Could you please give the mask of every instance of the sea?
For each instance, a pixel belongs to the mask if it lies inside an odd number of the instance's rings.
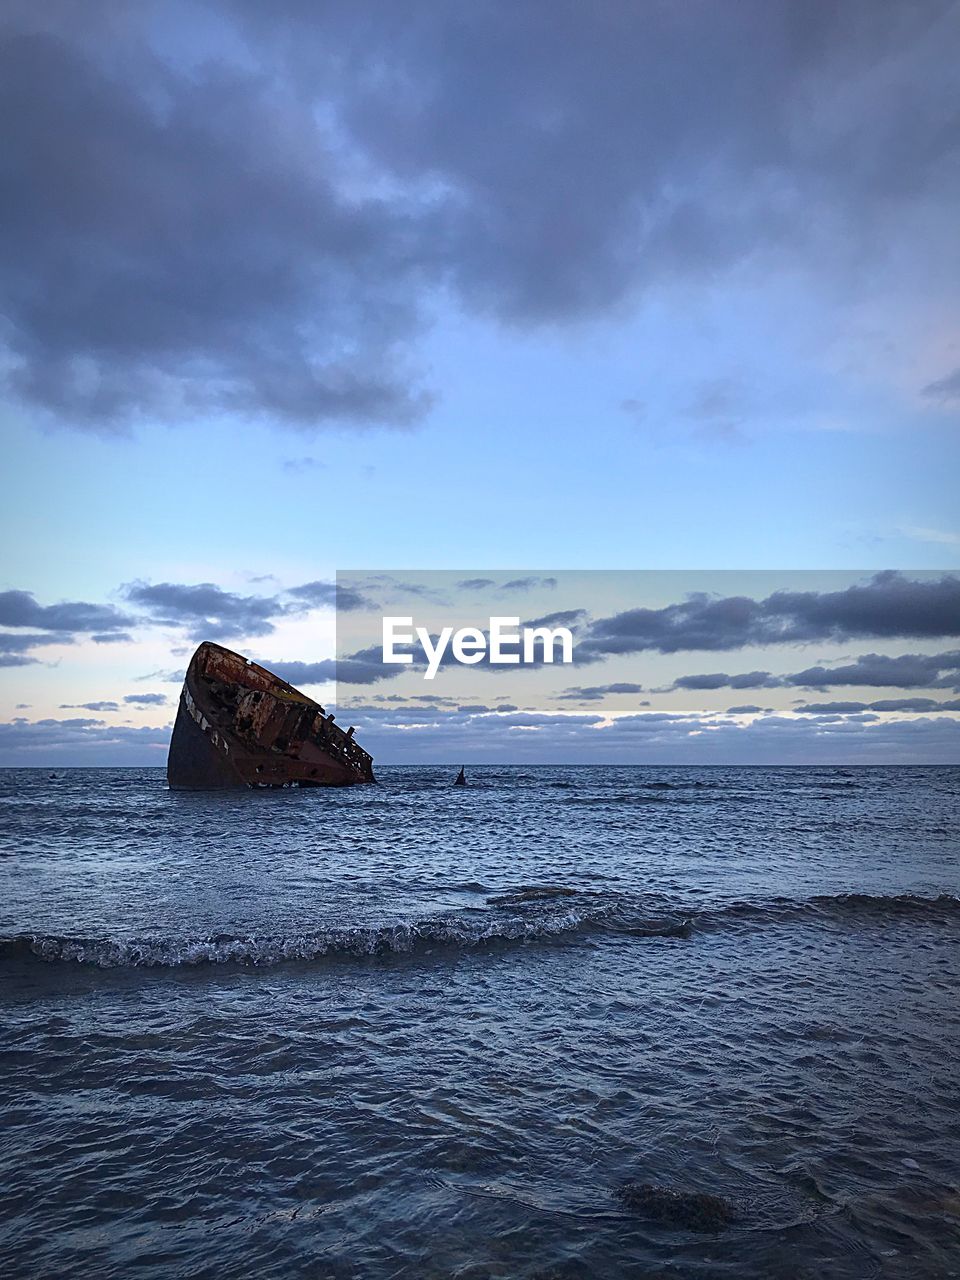
[[[932,767],[793,768],[467,767],[467,787],[451,786],[457,767],[381,767],[374,787],[226,794],[169,792],[162,769],[2,770],[0,777],[0,1272],[6,1279],[60,1277],[561,1280],[662,1277],[911,1279],[960,1276],[960,769]]]

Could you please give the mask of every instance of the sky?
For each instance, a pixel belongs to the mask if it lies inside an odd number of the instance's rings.
[[[334,657],[336,572],[515,577],[612,570],[776,571],[784,588],[792,571],[847,571],[847,586],[892,569],[923,583],[960,572],[960,319],[960,115],[956,95],[960,5],[933,0],[658,3],[298,3],[7,2],[0,18],[0,275],[0,417],[4,462],[0,591],[0,764],[163,764],[181,673],[198,638],[220,639],[263,660],[311,665]],[[843,758],[957,759],[950,711],[878,712],[866,704],[940,693],[848,687],[806,699],[864,704],[800,747],[762,735],[747,712],[711,743],[719,759],[752,756],[828,755],[872,728],[888,745],[842,747]],[[606,693],[590,712],[570,701],[537,705],[545,725],[509,726],[502,711],[406,737],[404,753],[371,715],[369,741],[392,758],[512,758],[583,757],[571,715],[635,713]],[[605,615],[594,580],[577,604],[593,619],[684,601],[623,578]],[[839,667],[881,647],[865,633],[781,667],[796,674],[824,656]],[[727,713],[717,704],[694,706],[675,689],[652,698],[665,714]],[[702,751],[694,732],[650,745],[649,756]],[[803,734],[810,717],[754,695],[725,704],[773,706]],[[950,621],[926,650],[904,636],[900,656],[950,651]],[[604,719],[605,753],[636,751],[626,738]],[[692,650],[675,676],[720,671]],[[648,684],[595,672],[569,685]]]
[[[582,570],[507,575],[493,571],[464,577],[450,570],[395,574],[351,572],[337,575],[337,712],[382,761],[448,763],[455,755],[473,763],[786,764],[932,764],[960,758],[960,575],[927,572]],[[273,668],[293,683],[322,679],[330,664],[278,663]],[[492,653],[495,630],[510,637],[538,627],[553,638],[528,645],[500,640],[500,654]],[[463,627],[469,648],[458,655],[454,639]],[[555,628],[570,632],[566,651]]]

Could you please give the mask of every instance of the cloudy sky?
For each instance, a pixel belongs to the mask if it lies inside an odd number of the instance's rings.
[[[549,574],[475,574],[466,579],[454,571],[342,575],[337,641],[338,711],[382,760],[562,762],[701,763],[825,762],[868,763],[960,761],[960,574],[826,571],[559,571]],[[518,619],[521,626],[566,627],[573,635],[572,662],[543,662],[538,647],[533,664],[459,663],[448,645],[432,679],[420,643],[399,646],[414,658],[407,666],[383,659],[383,615],[411,618],[398,632],[423,627],[435,645],[444,628],[488,630],[492,616]],[[278,663],[281,673],[295,681],[323,678],[328,664]]]
[[[960,563],[959,107],[960,6],[940,0],[739,0],[735,3],[307,3],[6,2],[0,21],[0,231],[4,562],[0,592],[0,763],[162,761],[176,683],[193,643],[208,635],[270,660],[316,666],[334,656],[333,580],[337,569],[540,569],[857,569],[847,584],[882,570],[956,571]],[[915,683],[848,686],[802,695],[809,704],[856,703],[858,710],[795,712],[769,694],[737,687],[725,706],[666,705],[693,691],[635,695],[670,714],[758,705],[761,713],[730,713],[734,729],[773,706],[789,722],[840,714],[848,735],[916,722],[907,752],[956,758],[947,709],[877,710],[873,702],[950,697],[948,666]],[[852,635],[802,639],[780,677],[877,656],[930,659],[958,644],[938,636]],[[682,589],[670,600],[580,598],[595,647],[603,621],[638,608],[685,608]],[[568,682],[582,689],[650,681],[607,671],[626,658],[608,653]],[[674,678],[748,673],[689,650]],[[515,749],[502,719],[519,711],[483,715],[490,753]],[[617,693],[538,708],[583,719]],[[573,722],[543,730],[556,746]]]

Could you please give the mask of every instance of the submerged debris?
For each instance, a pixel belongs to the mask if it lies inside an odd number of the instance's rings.
[[[708,1193],[679,1191],[649,1183],[628,1183],[619,1189],[619,1197],[625,1205],[650,1221],[666,1227],[706,1233],[722,1231],[737,1219],[737,1215],[732,1205],[720,1197]]]

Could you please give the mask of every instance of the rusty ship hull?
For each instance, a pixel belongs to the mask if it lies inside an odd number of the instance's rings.
[[[261,666],[212,642],[203,642],[190,661],[182,689],[168,755],[167,772],[169,788],[181,790],[339,786],[375,782],[372,758],[353,738],[353,730],[344,731],[319,704]]]

